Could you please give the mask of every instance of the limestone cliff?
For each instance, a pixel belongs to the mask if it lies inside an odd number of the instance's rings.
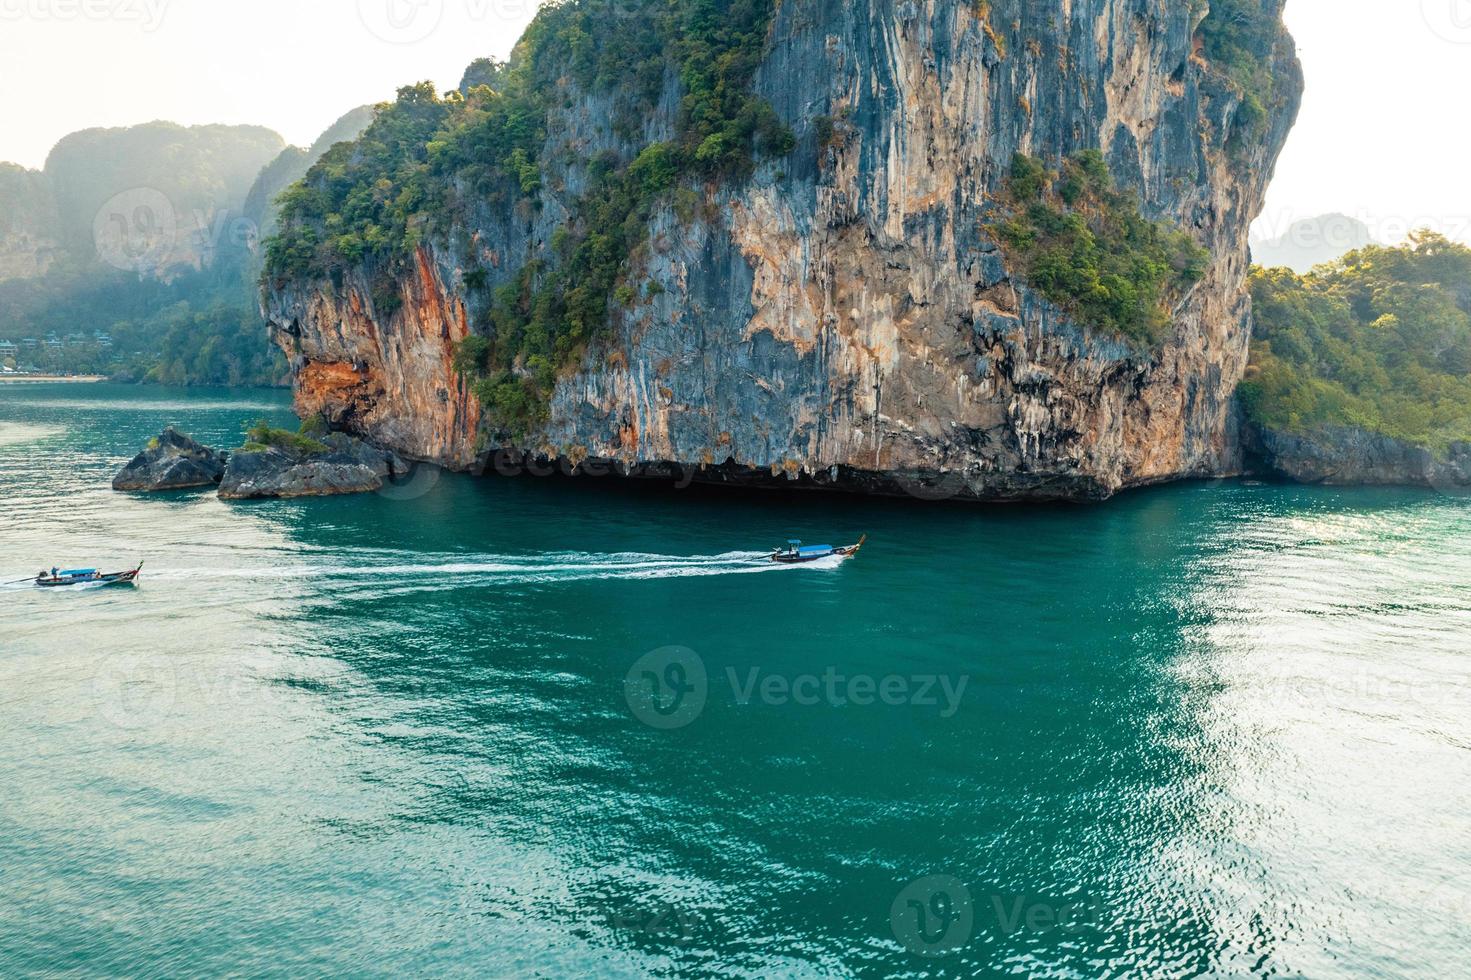
[[[242,203],[261,166],[282,150],[282,137],[263,127],[218,125],[185,127],[163,121],[125,128],[83,130],[64,137],[51,152],[43,172],[0,162],[0,281],[43,278],[57,266],[91,275],[112,268],[167,282],[216,265],[221,249],[237,231]]]
[[[59,220],[55,200],[42,173],[25,169],[13,164],[0,163],[0,281],[15,279],[31,279],[46,275],[58,255]]]
[[[1297,108],[1302,81],[1293,46],[1278,20],[1282,0],[1244,0],[1272,19],[1274,38],[1259,54],[1276,80],[1275,99],[1252,107],[1226,66],[1209,61],[1199,30],[1207,5],[1168,0],[784,0],[776,8],[755,86],[798,137],[791,155],[764,161],[749,178],[697,185],[698,208],[663,206],[654,216],[638,279],[655,284],[613,311],[613,334],[560,376],[546,419],[516,444],[535,455],[616,460],[631,470],[667,463],[699,468],[704,479],[793,480],[875,492],[992,499],[1104,497],[1126,487],[1235,469],[1231,396],[1246,367],[1250,329],[1247,235]],[[262,300],[275,337],[293,359],[300,412],[320,413],[403,454],[468,469],[507,436],[482,422],[480,408],[450,364],[454,346],[478,323],[477,295],[463,281],[467,266],[489,269],[492,288],[510,280],[527,259],[546,252],[598,154],[629,158],[674,130],[681,94],[678,74],[669,72],[662,96],[637,133],[617,124],[618,92],[569,88],[546,118],[548,168],[533,207],[485,205],[444,233],[428,235],[387,297],[372,268],[269,284]],[[1211,255],[1204,277],[1173,305],[1169,338],[1148,352],[1074,322],[1025,284],[989,230],[1015,153],[1051,159],[1100,148],[1120,184],[1138,192],[1145,215],[1189,230]],[[1251,109],[1266,110],[1248,139],[1242,117]]]

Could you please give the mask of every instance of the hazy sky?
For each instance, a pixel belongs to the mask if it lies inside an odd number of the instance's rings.
[[[463,66],[479,55],[505,56],[535,11],[534,0],[0,0],[0,158],[39,168],[53,142],[76,129],[152,121],[257,123],[277,129],[289,142],[308,144],[344,111],[356,105],[384,100],[401,84],[428,78],[445,90],[458,82]],[[1309,86],[1302,117],[1284,156],[1259,231],[1283,229],[1292,219],[1337,210],[1361,217],[1383,240],[1397,240],[1409,226],[1433,224],[1471,242],[1471,130],[1464,103],[1471,90],[1471,0],[1288,0],[1288,18],[1302,50]]]

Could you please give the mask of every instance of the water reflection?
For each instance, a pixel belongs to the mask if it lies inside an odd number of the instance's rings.
[[[1099,508],[955,509],[825,497],[645,493],[557,481],[440,478],[422,495],[231,506],[201,494],[143,498],[111,494],[104,481],[160,424],[159,412],[105,391],[91,410],[7,401],[0,391],[2,424],[64,429],[45,452],[0,445],[1,563],[23,576],[42,554],[149,560],[143,589],[102,595],[0,594],[0,767],[13,790],[0,837],[12,905],[0,909],[0,968],[119,971],[468,972],[517,964],[549,974],[664,975],[1338,973],[1390,976],[1468,966],[1459,885],[1471,867],[1466,632],[1471,593],[1471,513],[1424,495],[1199,485],[1148,491]],[[671,645],[693,650],[709,679],[707,704],[683,729],[643,725],[626,702],[625,677],[640,657]],[[786,686],[805,677],[966,680],[953,714],[920,702],[740,695],[752,672]],[[795,536],[852,540],[871,534],[863,559],[834,569],[768,570],[758,548]],[[971,902],[964,938],[933,961],[898,916],[925,911],[933,935],[962,888]],[[197,434],[222,444],[249,413],[169,395]]]

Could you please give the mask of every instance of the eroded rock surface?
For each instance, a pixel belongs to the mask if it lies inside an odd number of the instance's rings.
[[[132,492],[149,492],[213,486],[221,482],[229,456],[204,446],[171,426],[167,428],[142,452],[126,465],[113,481],[114,490]]]
[[[327,437],[328,452],[304,454],[278,448],[254,452],[239,451],[231,456],[219,490],[220,498],[233,500],[353,494],[380,490],[387,479],[407,471],[407,465],[393,453],[376,449],[360,440],[339,434]]]
[[[226,454],[212,449],[169,427],[119,473],[112,486],[118,491],[157,491],[217,486],[223,499],[247,499],[335,495],[377,491],[388,481],[411,473],[411,466],[398,455],[341,432],[324,436],[325,451],[309,452],[277,447],[257,451],[241,450]]]
[[[1349,427],[1334,427],[1311,433],[1285,433],[1250,426],[1245,444],[1250,460],[1263,474],[1300,483],[1343,486],[1360,485],[1427,487],[1458,495],[1471,495],[1471,443],[1452,443],[1442,454],[1380,434]]]
[[[680,218],[671,204],[654,216],[647,253],[629,279],[658,285],[614,313],[613,337],[560,379],[545,426],[516,440],[519,448],[545,458],[613,460],[630,473],[665,464],[743,483],[800,480],[867,492],[987,499],[1105,497],[1125,487],[1240,469],[1230,399],[1246,367],[1250,327],[1247,236],[1301,97],[1301,72],[1285,29],[1266,56],[1282,99],[1270,106],[1259,137],[1230,139],[1244,100],[1221,67],[1206,62],[1197,33],[1205,5],[1163,0],[926,0],[788,0],[779,6],[756,87],[798,135],[798,149],[738,182],[697,186],[703,206]],[[275,337],[293,360],[299,414],[316,414],[412,458],[467,469],[507,435],[483,424],[479,406],[450,364],[454,347],[482,317],[485,302],[530,259],[544,257],[598,153],[624,158],[674,133],[682,89],[674,73],[639,133],[618,127],[620,92],[568,90],[547,118],[546,175],[533,205],[513,210],[489,201],[422,245],[387,305],[372,269],[271,285],[262,300]],[[1101,148],[1120,184],[1138,192],[1146,215],[1188,229],[1211,253],[1206,275],[1172,310],[1173,331],[1159,349],[1143,353],[1070,319],[1021,282],[988,230],[1014,153],[1058,158]],[[469,266],[488,270],[488,288],[467,290],[462,277]],[[818,119],[836,121],[836,139],[820,140]],[[1260,0],[1276,17],[1281,0]]]

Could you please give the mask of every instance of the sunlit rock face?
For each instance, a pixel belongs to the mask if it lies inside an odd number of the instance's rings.
[[[635,280],[659,284],[613,314],[613,337],[561,377],[546,424],[516,444],[544,456],[617,460],[632,471],[673,463],[713,480],[798,481],[871,492],[986,499],[1103,498],[1125,487],[1234,470],[1239,464],[1229,403],[1246,366],[1250,328],[1247,236],[1299,103],[1302,75],[1285,30],[1269,53],[1280,95],[1259,138],[1227,146],[1242,97],[1202,55],[1196,29],[1205,11],[1175,0],[928,0],[784,0],[776,15],[757,85],[799,137],[794,154],[763,163],[748,181],[700,188],[703,206],[680,217],[671,206],[657,214]],[[405,454],[467,469],[500,441],[451,367],[452,350],[478,312],[460,276],[471,252],[499,286],[545,247],[584,185],[586,160],[608,149],[625,157],[674,132],[680,91],[672,74],[663,99],[633,139],[613,132],[615,92],[579,92],[552,112],[547,125],[550,168],[537,209],[477,211],[453,234],[423,246],[393,314],[376,315],[370,274],[271,286],[263,300],[276,337],[296,364],[299,409],[319,413]],[[1147,216],[1186,228],[1211,252],[1207,275],[1173,308],[1171,336],[1147,353],[1072,321],[1019,280],[988,229],[1015,152],[1055,159],[1084,149],[1102,149],[1119,184],[1137,191]],[[835,119],[835,138],[819,143],[817,118]],[[1281,0],[1260,0],[1276,16]]]

